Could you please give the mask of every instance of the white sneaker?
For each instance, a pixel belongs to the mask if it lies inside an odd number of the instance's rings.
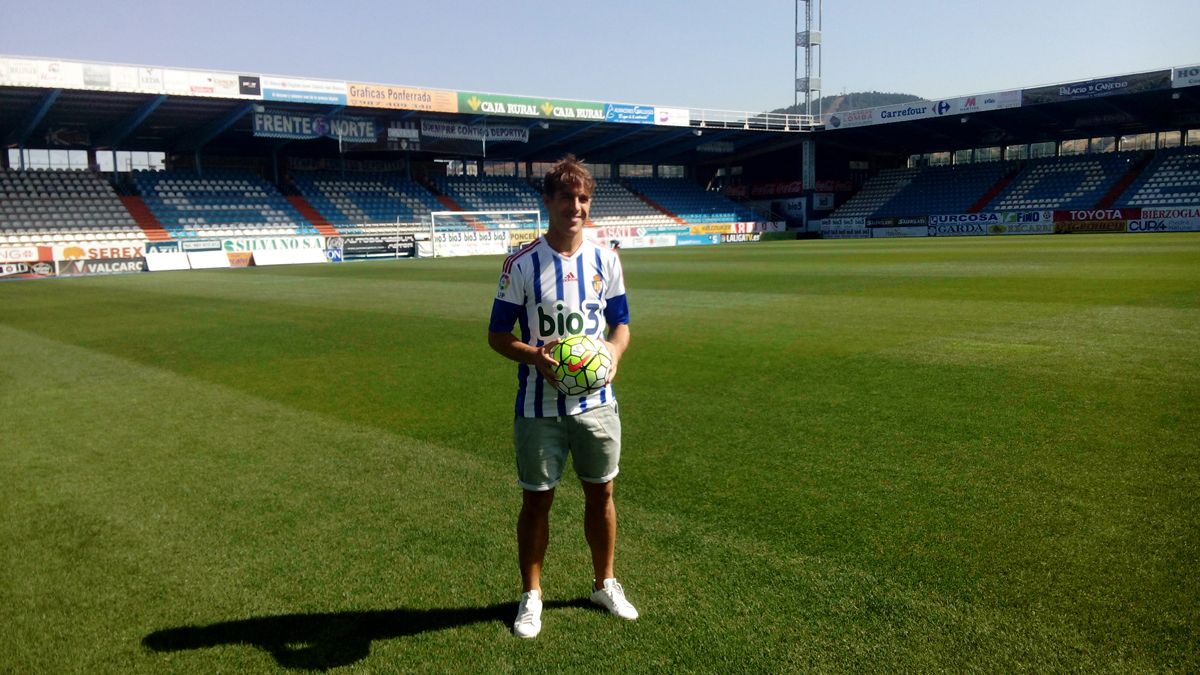
[[[591,598],[592,602],[605,608],[614,615],[627,620],[636,620],[639,615],[637,610],[625,597],[623,589],[619,582],[614,578],[604,579],[602,588],[593,592]]]
[[[535,638],[541,630],[541,616],[543,605],[540,590],[532,590],[522,594],[516,618],[513,625],[514,635],[521,638]]]

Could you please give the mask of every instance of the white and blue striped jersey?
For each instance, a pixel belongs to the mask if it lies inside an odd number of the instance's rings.
[[[608,326],[629,323],[629,313],[620,259],[616,253],[586,239],[572,256],[560,255],[540,237],[505,259],[488,329],[492,332],[512,332],[515,324],[519,324],[521,341],[538,348],[550,341],[580,334],[602,339],[608,335]],[[515,410],[517,417],[550,417],[571,415],[616,402],[611,384],[587,396],[568,396],[560,392],[527,363],[518,366],[518,387]]]

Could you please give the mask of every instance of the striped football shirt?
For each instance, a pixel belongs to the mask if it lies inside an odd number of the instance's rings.
[[[629,324],[629,313],[620,260],[616,253],[587,239],[570,257],[557,252],[540,237],[507,258],[504,262],[488,328],[492,332],[510,332],[519,324],[519,339],[526,344],[540,347],[551,341],[581,334],[600,339],[607,337],[609,325]],[[611,383],[599,391],[585,396],[569,396],[560,392],[540,375],[535,367],[523,363],[518,366],[518,387],[514,414],[519,417],[548,417],[572,415],[615,402]]]

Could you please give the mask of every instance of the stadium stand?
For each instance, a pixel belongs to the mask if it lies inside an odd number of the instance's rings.
[[[249,171],[231,170],[211,170],[202,177],[191,171],[173,170],[169,171],[134,171],[134,182],[146,205],[168,233],[175,238],[189,238],[214,236],[303,235],[317,234],[315,227],[297,211],[273,185]]]
[[[835,210],[830,216],[834,217],[871,217],[885,204],[911,183],[920,170],[916,168],[884,169],[866,181],[861,190]]]
[[[1029,161],[1003,192],[986,207],[985,211],[1007,211],[1029,209],[1081,209],[1094,208],[1122,177],[1128,173],[1132,164],[1142,158],[1139,153],[1122,152],[1039,159]]]
[[[0,233],[3,243],[63,243],[77,241],[118,240],[139,240],[145,238],[145,234],[125,208],[116,192],[103,176],[89,171],[55,169],[23,171],[0,169]]]
[[[1200,148],[1186,147],[1160,150],[1115,204],[1119,207],[1160,207],[1193,206],[1200,203]]]
[[[630,178],[626,180],[630,189],[672,214],[689,223],[697,224],[739,222],[759,220],[757,216],[750,210],[718,193],[708,191],[685,179]]]
[[[293,173],[292,184],[325,219],[342,233],[355,234],[377,229],[372,226],[393,227],[397,224],[428,226],[430,211],[446,210],[431,192],[418,183],[389,174],[369,173],[346,175],[328,172]]]
[[[439,177],[434,179],[434,184],[440,192],[467,211],[490,210],[541,210],[543,219],[547,218],[540,192],[522,179],[513,177]]]
[[[676,220],[662,211],[653,207],[644,200],[619,183],[607,180],[598,180],[594,196],[594,205],[590,213],[591,221],[599,226],[626,226],[649,227],[672,226],[677,224]]]
[[[967,213],[989,189],[1015,168],[1015,164],[1008,162],[985,162],[981,163],[926,167],[918,173],[892,197],[874,211],[871,215],[893,217],[920,216],[935,214],[954,214]]]

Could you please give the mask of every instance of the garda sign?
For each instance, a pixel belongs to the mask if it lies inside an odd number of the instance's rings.
[[[947,223],[928,226],[928,236],[932,237],[937,236],[979,236],[988,234],[988,226],[981,222],[965,222],[961,223]]]

